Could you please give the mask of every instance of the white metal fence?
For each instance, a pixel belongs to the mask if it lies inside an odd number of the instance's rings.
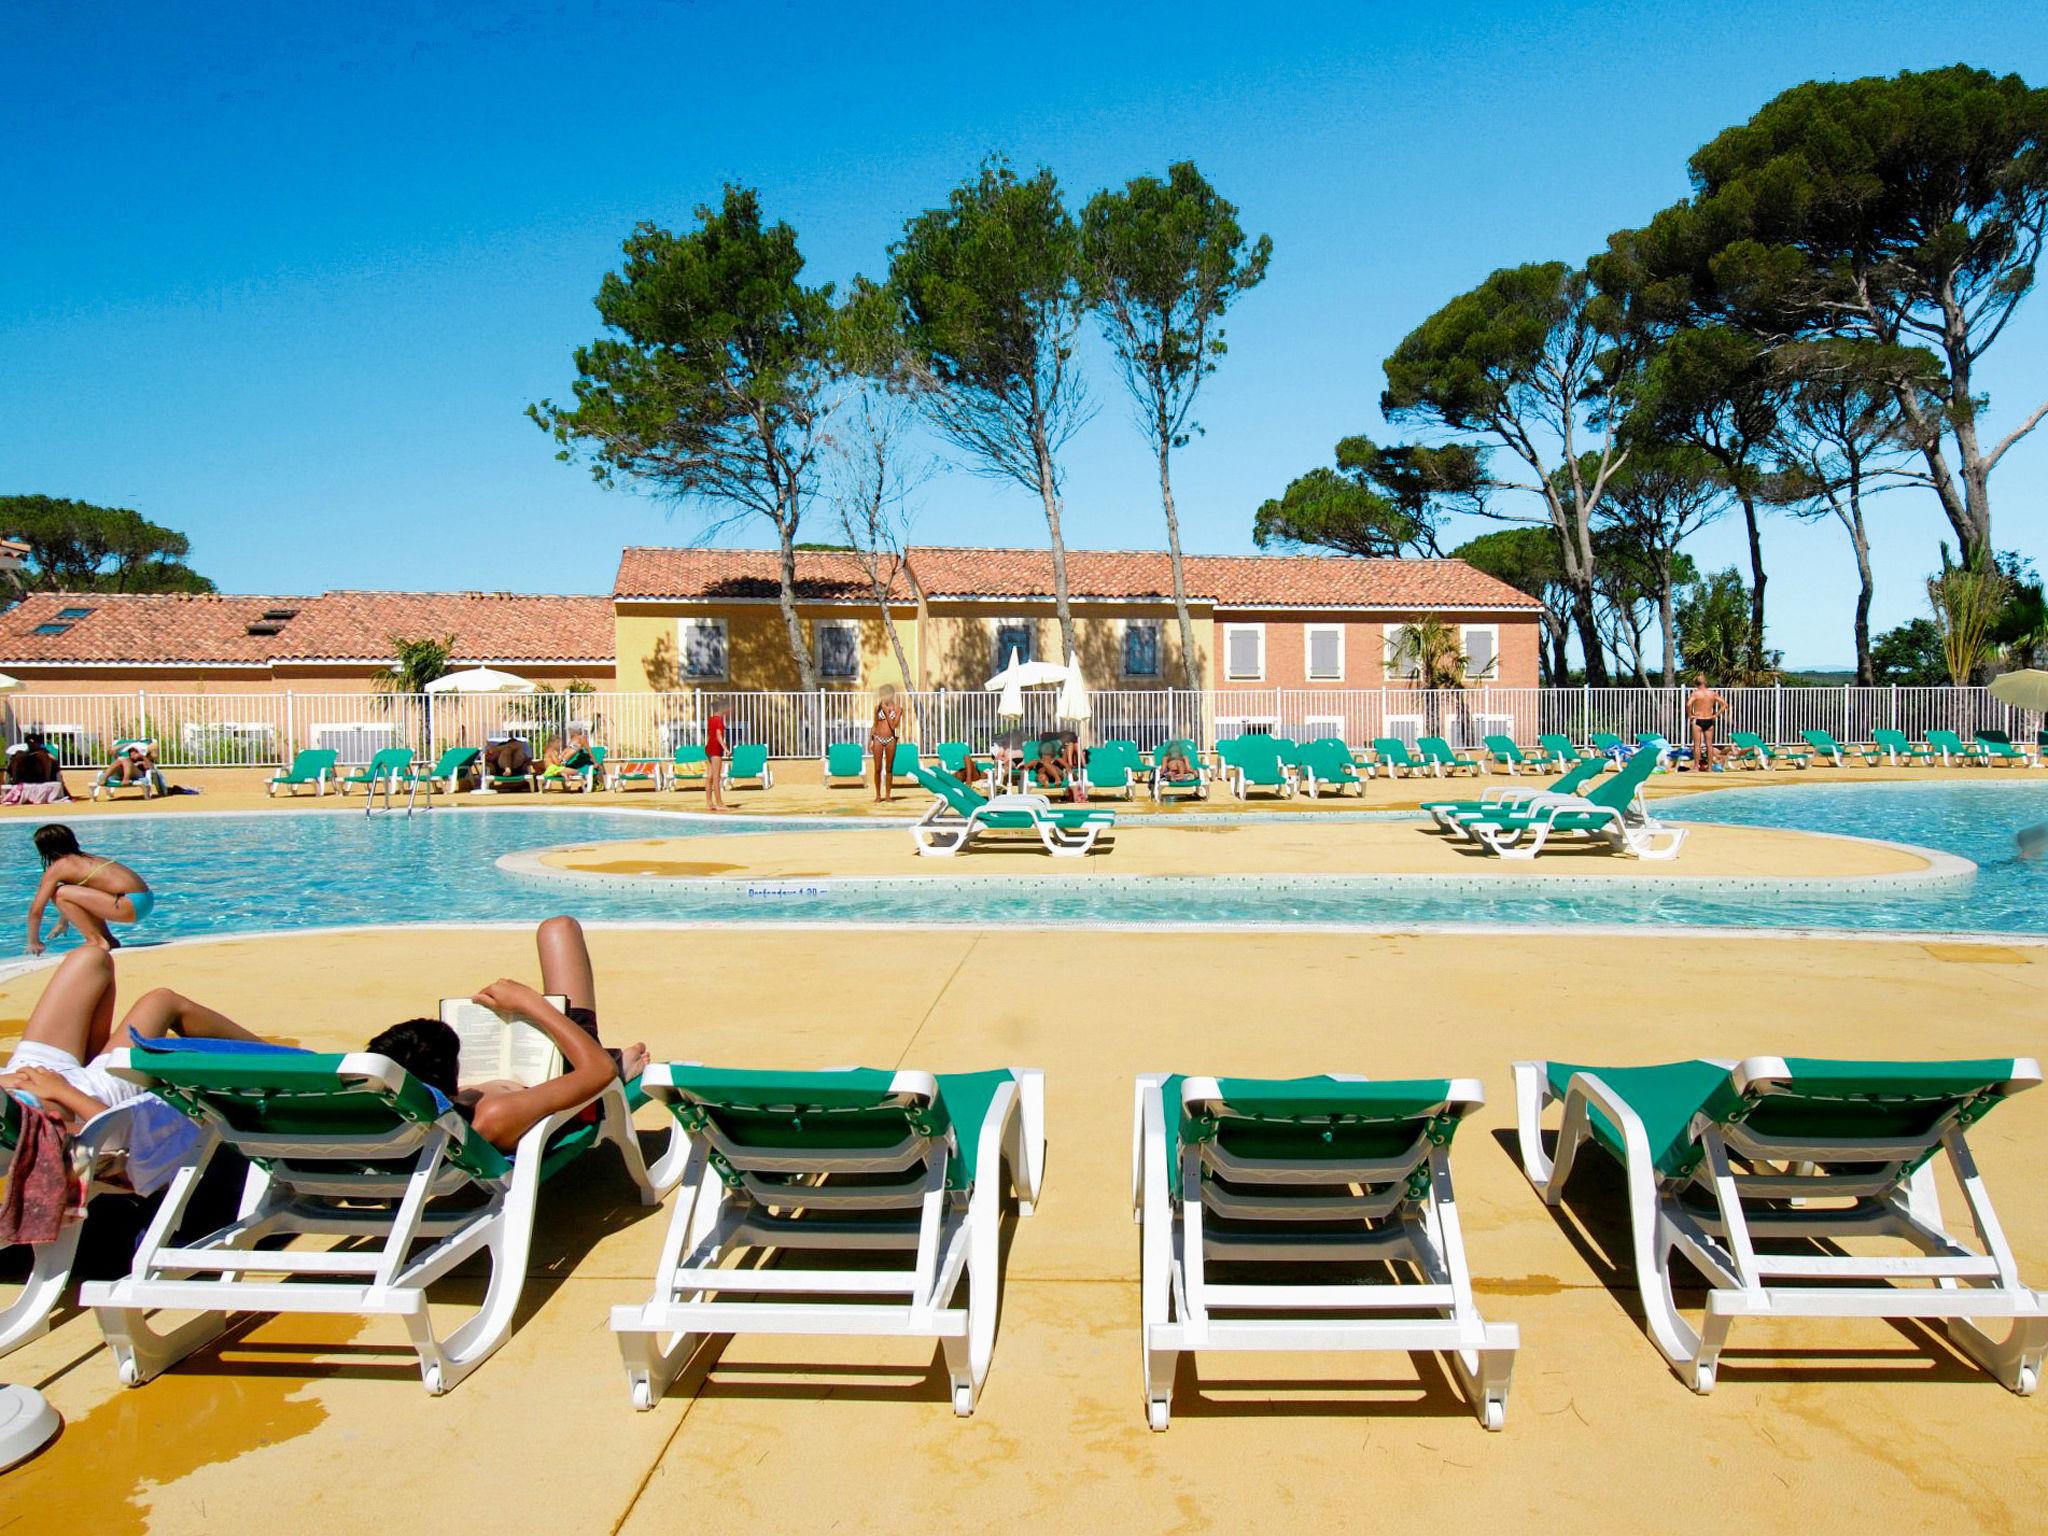
[[[709,714],[723,712],[731,742],[764,742],[777,758],[817,757],[832,743],[864,741],[876,696],[865,692],[551,693],[434,697],[380,693],[40,694],[31,691],[0,697],[0,716],[10,744],[39,729],[68,766],[103,765],[118,740],[153,739],[164,767],[275,766],[304,748],[333,747],[345,764],[360,764],[382,746],[409,746],[424,757],[516,734],[535,746],[580,730],[618,756],[671,756],[677,744],[701,743]],[[1358,746],[1380,737],[1446,736],[1457,747],[1477,746],[1488,733],[1526,743],[1553,731],[1582,742],[1598,731],[1631,738],[1646,730],[1685,740],[1685,689],[1481,687],[1461,690],[1349,689],[1130,690],[1092,693],[1089,739],[1129,738],[1146,750],[1178,737],[1208,748],[1218,736],[1264,732],[1300,739],[1334,735]],[[1983,690],[1936,687],[1767,687],[1726,689],[1729,728],[1753,731],[1772,743],[1798,742],[1803,729],[1825,729],[1844,742],[1868,742],[1876,728],[1899,729],[1917,741],[1930,729],[1997,729],[2031,742],[2044,725],[2041,715],[2008,707]],[[926,746],[957,740],[983,750],[998,729],[996,693],[939,691],[906,695],[913,739]],[[1025,733],[1053,727],[1057,693],[1044,688],[1025,693]]]

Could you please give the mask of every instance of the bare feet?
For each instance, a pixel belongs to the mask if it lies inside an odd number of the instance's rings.
[[[622,1079],[630,1080],[641,1075],[650,1060],[650,1054],[645,1044],[637,1042],[622,1049],[619,1053],[619,1068]]]

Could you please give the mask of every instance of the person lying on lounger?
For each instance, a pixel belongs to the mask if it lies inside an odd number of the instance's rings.
[[[223,1015],[165,988],[147,992],[132,1005],[117,1028],[114,1023],[115,965],[108,950],[90,945],[68,954],[52,972],[0,1077],[0,1089],[30,1094],[65,1120],[73,1132],[95,1115],[139,1097],[145,1091],[108,1071],[110,1053],[164,1035],[249,1041],[259,1039]]]
[[[33,957],[45,951],[42,923],[46,909],[54,900],[61,918],[51,937],[60,935],[67,925],[77,931],[86,945],[108,951],[121,945],[109,930],[112,923],[136,924],[145,920],[153,908],[155,898],[146,881],[128,866],[115,860],[85,854],[68,825],[52,824],[37,828],[32,840],[44,863],[44,873],[29,908],[26,952]]]
[[[455,1031],[440,1019],[414,1018],[379,1033],[365,1049],[388,1057],[455,1104],[483,1137],[500,1150],[513,1151],[526,1131],[552,1115],[590,1099],[613,1078],[636,1078],[649,1060],[645,1045],[636,1043],[614,1053],[599,1044],[594,971],[582,929],[575,919],[560,915],[542,922],[536,936],[542,976],[540,989],[503,977],[475,994],[476,1002],[541,1030],[563,1051],[564,1073],[534,1087],[511,1081],[457,1086],[459,1048]],[[559,1010],[548,1001],[549,994],[567,997],[567,1008]]]
[[[1198,772],[1183,748],[1176,747],[1168,753],[1159,766],[1159,771],[1166,783],[1183,784],[1198,781]]]

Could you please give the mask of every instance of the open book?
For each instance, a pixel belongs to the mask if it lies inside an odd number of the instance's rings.
[[[521,1020],[509,1019],[466,998],[445,998],[440,1002],[440,1018],[456,1031],[459,1043],[458,1082],[463,1088],[487,1081],[515,1081],[525,1086],[534,1086],[562,1074],[562,1051],[546,1033]],[[567,997],[551,995],[546,1000],[556,1008],[566,1008]]]

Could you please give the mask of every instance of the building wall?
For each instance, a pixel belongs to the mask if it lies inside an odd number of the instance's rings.
[[[691,688],[790,691],[801,687],[801,676],[789,650],[780,608],[775,603],[643,603],[619,604],[615,611],[618,690],[668,692]],[[906,684],[880,612],[854,605],[808,605],[798,608],[805,641],[815,659],[819,624],[853,622],[858,628],[859,677],[825,682],[831,688],[876,688],[885,683]],[[726,624],[728,677],[723,681],[689,679],[682,675],[679,624],[686,619],[717,619]],[[915,610],[906,606],[895,612],[896,628],[914,677],[917,668],[918,640]]]
[[[1219,690],[1288,688],[1369,689],[1406,687],[1411,684],[1385,670],[1386,633],[1422,617],[1421,613],[1380,615],[1358,620],[1327,612],[1224,609],[1216,613],[1210,686]],[[1486,626],[1496,630],[1497,666],[1491,676],[1473,682],[1502,687],[1537,687],[1540,625],[1536,615],[1510,611],[1501,613],[1444,615],[1445,620],[1462,626]],[[1260,678],[1228,677],[1229,632],[1237,626],[1264,626],[1264,667]],[[1308,630],[1326,626],[1338,628],[1342,636],[1342,674],[1339,679],[1308,677]]]
[[[1184,675],[1178,624],[1171,604],[1091,604],[1074,605],[1076,651],[1086,686],[1092,691],[1135,690],[1181,686]],[[923,622],[923,688],[979,689],[1008,659],[995,653],[997,626],[1019,620],[1032,626],[1034,659],[1063,662],[1056,606],[1050,602],[933,602],[926,606]],[[1125,621],[1131,619],[1159,624],[1160,672],[1155,677],[1126,677],[1123,672]],[[1199,608],[1192,615],[1197,653],[1197,676],[1204,670],[1212,644],[1208,610]]]

